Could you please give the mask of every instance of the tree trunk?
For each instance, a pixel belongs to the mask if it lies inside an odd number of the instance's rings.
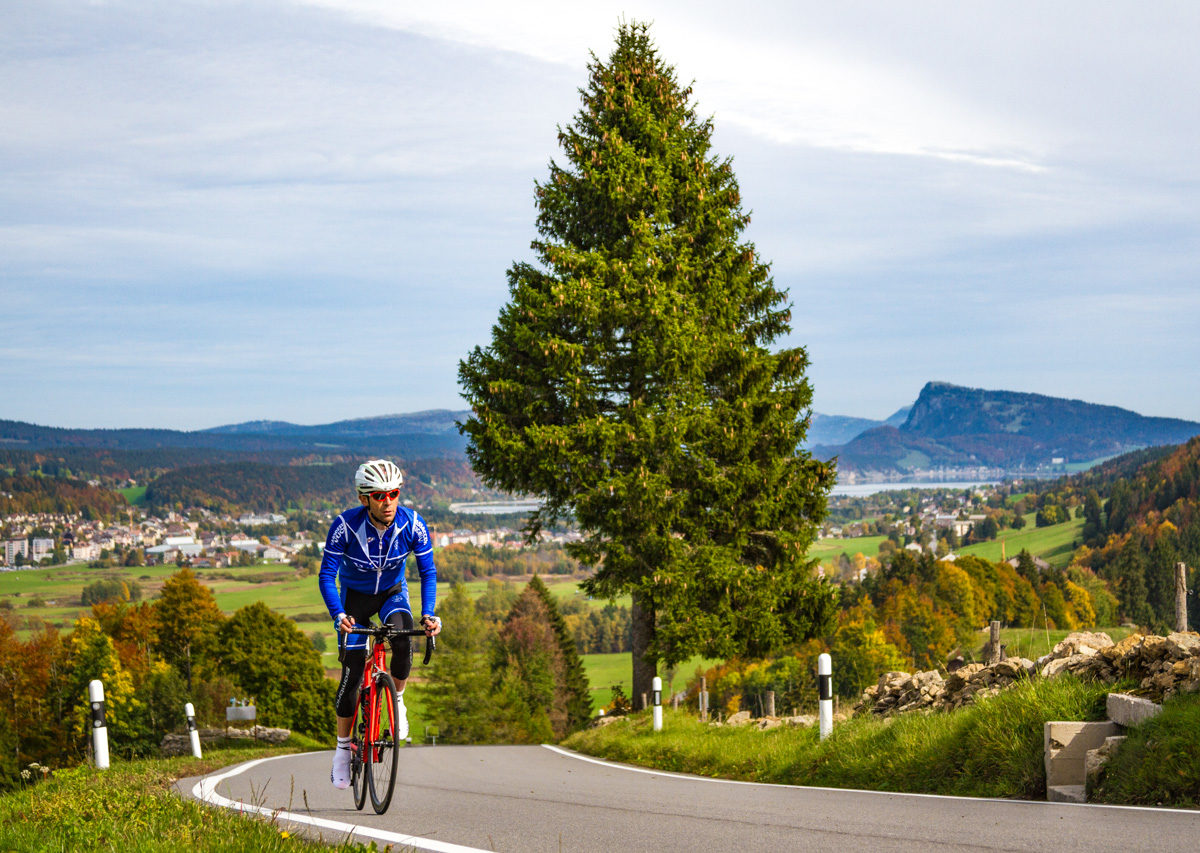
[[[632,626],[632,668],[633,680],[630,698],[636,710],[642,710],[645,704],[642,698],[652,692],[652,681],[656,674],[656,664],[647,660],[645,656],[653,635],[654,627],[654,614],[652,610],[643,608],[641,604],[642,594],[634,592],[632,598],[631,618]]]

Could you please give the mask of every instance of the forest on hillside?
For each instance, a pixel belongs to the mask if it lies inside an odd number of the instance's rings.
[[[1188,568],[1187,587],[1194,592],[1200,575],[1200,436],[1180,446],[1139,451],[1110,461],[1087,472],[1037,485],[1039,502],[1078,503],[1084,515],[1083,546],[1075,553],[1072,564],[1089,569],[1110,583],[1119,600],[1122,615],[1133,622],[1161,629],[1173,626],[1175,595],[1175,565],[1182,561]],[[1189,625],[1200,624],[1200,596],[1194,593],[1188,596]]]

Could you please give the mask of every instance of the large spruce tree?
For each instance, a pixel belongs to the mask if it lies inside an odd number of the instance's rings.
[[[549,179],[536,187],[538,264],[516,262],[509,270],[510,301],[502,310],[488,348],[476,348],[460,365],[460,379],[473,414],[462,426],[474,468],[490,486],[545,498],[525,529],[531,538],[552,521],[571,515],[587,537],[571,553],[596,571],[586,584],[592,594],[604,597],[633,593],[633,699],[649,691],[657,660],[672,664],[700,651],[708,655],[761,654],[829,627],[833,606],[830,588],[816,581],[806,555],[835,473],[802,450],[811,396],[803,348],[769,348],[789,330],[790,307],[743,231],[748,222],[730,161],[711,152],[712,122],[698,116],[690,94],[656,52],[645,24],[621,24],[610,60],[592,59],[581,110],[559,136],[565,164],[551,163]]]

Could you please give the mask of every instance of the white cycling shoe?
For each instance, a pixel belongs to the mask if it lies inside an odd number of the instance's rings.
[[[403,699],[403,693],[398,693],[396,711],[397,715],[396,724],[396,742],[408,741],[409,736],[409,726],[407,718],[407,711]]]
[[[331,782],[336,789],[347,789],[350,785],[351,748],[347,747],[339,747],[335,749],[331,773]]]

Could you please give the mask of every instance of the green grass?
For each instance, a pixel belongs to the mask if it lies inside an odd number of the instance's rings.
[[[1165,805],[1194,808],[1200,807],[1200,752],[1197,748],[1196,734],[1200,729],[1200,694],[1182,694],[1166,701],[1160,715],[1128,730],[1127,737],[1104,770],[1093,796],[1095,802],[1150,805]]]
[[[252,758],[297,751],[289,748],[259,749],[211,750],[205,759],[181,758],[113,761],[110,768],[101,772],[88,765],[55,771],[49,779],[0,795],[0,850],[199,851],[253,850],[258,851],[327,851],[331,846],[310,841],[265,819],[249,819],[227,809],[203,806],[198,801],[171,793],[170,786],[178,779],[205,774]],[[341,851],[366,851],[362,845],[342,843],[332,848]]]
[[[874,557],[878,555],[880,544],[887,539],[882,536],[864,536],[849,538],[829,538],[817,540],[809,549],[808,556],[817,558],[822,564],[829,564],[833,559],[842,554],[851,557],[860,552],[867,557]]]
[[[619,685],[628,698],[632,689],[632,660],[630,652],[618,653],[581,655],[591,689],[594,705],[597,709],[608,706],[612,700],[612,685]],[[663,700],[665,705],[673,693],[684,689],[686,684],[697,671],[714,666],[718,661],[696,656],[676,666],[673,672],[660,667],[659,673],[663,680]]]
[[[1076,542],[1082,541],[1083,519],[1076,519],[1056,525],[1040,528],[1035,527],[1032,514],[1026,518],[1029,523],[1022,530],[1003,530],[997,540],[979,543],[962,548],[958,553],[977,556],[993,561],[1000,561],[1002,554],[1007,559],[1014,558],[1022,549],[1027,550],[1034,556],[1044,559],[1055,567],[1065,567],[1069,564]]]
[[[829,739],[821,742],[815,727],[782,727],[762,733],[752,727],[714,727],[698,722],[693,713],[665,709],[664,731],[653,733],[648,713],[639,714],[617,723],[580,732],[567,739],[563,745],[592,755],[660,769],[747,781],[969,796],[1044,799],[1043,725],[1046,720],[1098,720],[1105,716],[1105,695],[1114,688],[1066,677],[1030,680],[970,707],[947,713],[907,714],[886,719],[854,718],[838,724]]]
[[[145,495],[147,491],[147,486],[135,486],[116,490],[125,497],[126,501],[131,505],[136,506],[142,506],[145,502]]]

